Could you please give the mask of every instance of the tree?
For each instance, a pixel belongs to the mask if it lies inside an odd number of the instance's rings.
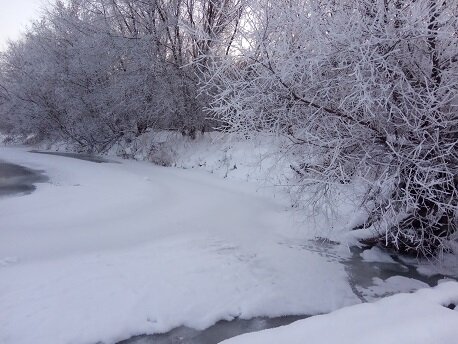
[[[386,2],[382,0],[344,1],[309,1],[293,0],[285,2],[262,1],[253,5],[252,16],[257,29],[248,33],[238,55],[214,58],[211,78],[218,87],[213,87],[211,111],[222,120],[224,130],[242,132],[252,136],[252,132],[266,131],[286,137],[292,142],[287,149],[294,161],[291,165],[297,177],[293,187],[301,200],[308,198],[309,206],[334,195],[346,183],[361,185],[365,192],[360,205],[370,214],[363,226],[375,228],[384,237],[384,243],[403,250],[432,255],[447,247],[447,243],[457,231],[458,206],[457,99],[458,64],[457,59],[458,6],[456,1],[433,1],[427,0]]]
[[[206,99],[199,91],[197,74],[202,73],[201,64],[197,63],[204,54],[230,45],[230,34],[243,6],[242,0],[158,0],[152,1],[130,0],[70,0],[57,2],[21,41],[12,44],[2,58],[1,65],[0,83],[8,91],[9,97],[0,108],[4,118],[8,114],[9,125],[16,131],[58,137],[71,140],[86,150],[104,150],[123,138],[129,140],[151,129],[168,129],[182,131],[193,137],[197,129],[203,130],[211,124],[203,110]]]

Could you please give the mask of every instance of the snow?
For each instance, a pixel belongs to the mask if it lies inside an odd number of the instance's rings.
[[[366,288],[360,288],[359,290],[366,300],[376,300],[388,295],[391,295],[402,292],[409,292],[428,287],[428,284],[413,278],[410,278],[402,276],[393,276],[384,280],[377,277],[373,278],[373,285]]]
[[[49,183],[37,184],[37,190],[30,195],[0,198],[0,343],[11,344],[95,343],[99,341],[110,343],[138,334],[164,332],[181,325],[203,329],[221,319],[244,318],[290,314],[314,314],[328,312],[360,301],[352,291],[344,267],[336,260],[314,251],[283,244],[287,242],[304,240],[304,233],[294,224],[283,197],[275,197],[271,189],[259,189],[253,184],[221,178],[202,171],[158,167],[145,162],[127,161],[100,164],[58,156],[30,153],[24,148],[0,147],[0,159],[44,171],[51,178]]]
[[[369,262],[391,263],[396,263],[390,255],[383,251],[379,248],[375,246],[370,249],[365,250],[360,254],[364,261]]]
[[[429,344],[433,343],[448,344],[456,344],[458,337],[458,311],[447,308],[450,303],[458,304],[458,282],[445,282],[434,288],[422,289],[413,294],[398,294],[373,303],[365,303],[344,308],[328,314],[305,319],[283,327],[243,335],[221,342],[225,344],[252,344],[279,343],[298,344],[309,343],[332,344],[368,344],[392,344]]]
[[[224,178],[228,178],[243,181],[254,181],[267,185],[266,181],[271,184],[283,184],[292,171],[283,155],[278,154],[279,146],[285,143],[280,138],[264,135],[248,140],[240,135],[217,132],[208,132],[203,135],[199,134],[195,140],[188,137],[183,137],[180,133],[168,131],[150,131],[135,138],[128,143],[120,141],[111,148],[108,154],[118,156],[128,156],[137,160],[147,160],[159,165],[166,165],[186,169],[201,169]],[[63,146],[53,146],[53,148],[63,148]]]

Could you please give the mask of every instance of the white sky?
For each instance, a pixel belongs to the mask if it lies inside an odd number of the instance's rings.
[[[40,14],[40,10],[49,0],[0,0],[0,50],[5,50],[7,39],[17,39],[32,19],[38,18]]]

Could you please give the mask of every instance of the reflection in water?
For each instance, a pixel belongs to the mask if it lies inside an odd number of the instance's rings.
[[[285,317],[269,318],[259,317],[248,320],[238,319],[230,321],[220,321],[205,330],[197,330],[182,326],[164,334],[148,335],[138,336],[116,343],[119,344],[207,344],[215,344],[232,337],[245,333],[263,330],[269,328],[273,328],[289,324],[295,321],[306,318],[308,316],[283,316]]]
[[[43,171],[39,171],[31,169],[18,165],[0,161],[0,197],[18,194],[28,194],[32,192],[36,189],[35,183],[42,183],[48,181],[48,177],[43,174]]]

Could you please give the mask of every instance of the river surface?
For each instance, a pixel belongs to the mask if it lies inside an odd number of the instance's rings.
[[[455,277],[436,274],[427,276],[419,273],[416,265],[401,260],[394,252],[389,255],[394,262],[368,262],[360,255],[364,252],[364,248],[352,247],[348,258],[339,257],[335,252],[333,244],[319,243],[311,241],[310,244],[303,245],[303,249],[312,250],[319,249],[322,254],[334,259],[340,260],[348,274],[350,284],[355,294],[364,302],[395,294],[401,290],[386,288],[382,294],[368,298],[364,292],[374,286],[374,280],[384,281],[392,277],[402,277],[424,283],[432,287],[437,285],[441,279],[457,279]],[[312,315],[300,315],[298,316],[287,316],[271,318],[260,317],[247,320],[243,319],[235,319],[231,321],[220,321],[205,330],[197,330],[182,326],[163,334],[136,336],[116,343],[120,344],[216,344],[226,339],[246,333],[287,325],[295,321],[307,318]]]
[[[455,277],[438,274],[429,275],[419,274],[415,258],[407,259],[411,262],[402,261],[397,254],[393,253],[389,255],[393,260],[393,262],[369,262],[363,259],[361,255],[363,248],[353,247],[351,249],[352,254],[350,258],[342,261],[348,274],[351,287],[355,293],[363,302],[370,301],[370,299],[367,299],[363,291],[368,290],[374,286],[374,280],[385,281],[392,277],[402,277],[425,283],[429,286],[436,286],[440,280],[447,279],[456,279]],[[389,290],[389,287],[383,294],[376,298],[392,295],[400,291],[398,290]]]
[[[309,241],[311,242],[294,246],[299,249],[316,251],[330,259],[340,261],[344,266],[354,293],[364,302],[369,301],[364,291],[374,286],[374,280],[384,281],[395,276],[399,276],[425,283],[431,286],[436,286],[439,280],[450,276],[437,275],[427,276],[418,273],[416,266],[400,259],[396,254],[390,254],[391,262],[369,262],[361,256],[363,249],[359,248],[352,248],[350,254],[344,258],[337,253],[334,244]],[[198,330],[183,326],[174,329],[164,334],[146,335],[140,335],[118,342],[119,344],[216,344],[223,340],[245,333],[263,330],[289,324],[295,321],[309,317],[309,315],[285,316],[272,318],[260,317],[249,319],[236,319],[229,321],[223,320],[204,330]],[[20,194],[24,195],[29,194],[36,189],[35,184],[49,181],[44,171],[32,169],[0,160],[0,197]],[[85,160],[98,163],[112,162],[96,156],[70,153],[32,151],[35,153],[56,155]],[[382,296],[393,294],[400,291],[393,290],[391,293],[388,289]]]
[[[38,154],[43,154],[59,156],[71,158],[88,161],[98,163],[113,163],[114,161],[109,160],[99,156],[88,154],[77,153],[65,152],[52,152],[48,151],[30,150],[30,152]]]
[[[45,175],[44,171],[32,169],[19,165],[0,160],[0,197],[16,195],[26,195],[31,193],[37,189],[35,184],[49,181],[49,178]],[[54,152],[31,150],[32,153],[53,155],[60,156],[93,162],[96,163],[111,163],[115,162],[98,156],[86,154]]]
[[[35,184],[47,182],[48,178],[43,171],[35,170],[22,166],[6,162],[0,160],[0,197],[22,194],[31,194],[36,188]]]
[[[230,321],[220,321],[204,330],[197,330],[183,326],[172,330],[164,334],[148,335],[138,336],[116,343],[119,344],[215,344],[232,337],[242,334],[287,325],[295,321],[306,318],[308,316],[285,316],[273,318],[259,317],[247,320],[241,319],[237,319]]]
[[[420,274],[414,264],[410,264],[400,260],[395,253],[391,254],[392,262],[368,262],[360,255],[365,249],[355,247],[351,248],[349,257],[343,258],[336,253],[334,244],[321,243],[311,240],[310,243],[302,245],[303,250],[320,250],[320,253],[332,259],[337,259],[344,265],[348,275],[350,284],[355,294],[364,302],[395,294],[401,290],[385,288],[381,295],[373,295],[369,299],[364,292],[374,286],[374,280],[380,280],[384,281],[390,278],[399,276],[432,286],[436,286],[439,280],[444,279],[456,279],[456,278],[439,274],[428,276]],[[287,316],[271,318],[261,317],[246,320],[237,318],[231,321],[220,321],[205,330],[197,330],[182,326],[163,334],[149,335],[139,335],[119,342],[116,344],[216,344],[226,339],[242,334],[287,325],[295,321],[307,318],[312,315],[300,315],[298,316]]]

